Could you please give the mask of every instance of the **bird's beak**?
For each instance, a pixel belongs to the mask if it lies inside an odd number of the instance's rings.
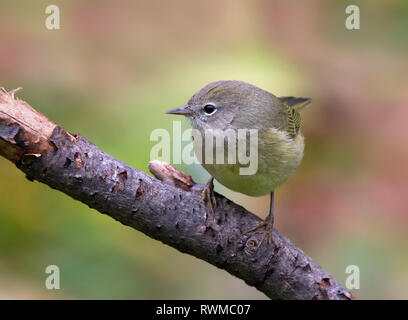
[[[185,115],[183,116],[192,116],[194,113],[188,105],[184,105],[186,106],[179,107],[168,111],[167,110],[166,114]]]

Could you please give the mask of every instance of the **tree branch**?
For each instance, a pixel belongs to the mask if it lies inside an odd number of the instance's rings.
[[[338,282],[276,230],[274,230],[272,243],[263,242],[260,233],[245,233],[261,221],[258,217],[220,195],[216,194],[217,208],[212,215],[207,206],[201,199],[201,193],[194,188],[195,182],[189,177],[167,164],[156,161],[150,162],[149,169],[159,180],[153,178],[140,171],[135,169],[105,153],[81,136],[69,133],[21,100],[14,98],[14,91],[8,93],[2,88],[0,94],[0,154],[14,163],[31,181],[36,180],[46,184],[121,222],[183,252],[204,260],[242,279],[249,285],[255,287],[273,299],[349,299],[353,297]]]

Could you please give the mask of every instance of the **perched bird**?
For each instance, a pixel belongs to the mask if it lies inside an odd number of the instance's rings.
[[[237,162],[232,164],[227,161],[222,164],[216,163],[215,156],[212,162],[202,160],[201,164],[209,173],[212,177],[207,185],[209,191],[212,195],[214,177],[220,183],[232,190],[251,196],[261,196],[270,193],[271,197],[270,211],[268,217],[251,231],[265,226],[266,235],[270,238],[274,220],[274,190],[292,176],[300,164],[303,156],[304,148],[304,138],[300,131],[300,110],[311,102],[310,98],[278,97],[253,85],[240,81],[227,80],[214,82],[207,85],[194,94],[185,106],[168,111],[168,114],[184,115],[190,121],[192,128],[198,130],[204,138],[206,131],[216,129],[221,132],[231,129],[235,131],[242,129],[257,129],[257,171],[253,174],[248,175],[240,174],[240,169],[249,165]],[[205,143],[193,139],[195,153],[204,152]],[[236,135],[236,139],[247,139],[247,135],[243,137]],[[223,136],[225,145],[229,143],[227,138]],[[213,153],[220,146],[215,145]],[[226,152],[224,159],[228,159]],[[245,141],[246,146],[249,141]]]

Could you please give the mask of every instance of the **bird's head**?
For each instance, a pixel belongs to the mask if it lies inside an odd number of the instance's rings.
[[[219,129],[224,130],[230,127],[234,119],[245,118],[249,125],[252,121],[257,122],[256,116],[258,107],[257,103],[260,99],[264,99],[263,95],[270,95],[267,92],[247,83],[240,81],[227,80],[223,81],[212,82],[201,89],[190,98],[187,105],[168,111],[167,114],[185,115],[191,123],[193,128],[202,130],[211,129]]]

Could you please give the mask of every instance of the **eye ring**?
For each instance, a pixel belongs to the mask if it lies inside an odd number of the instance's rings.
[[[208,115],[213,115],[217,110],[216,106],[212,104],[206,104],[203,109],[205,114]]]

